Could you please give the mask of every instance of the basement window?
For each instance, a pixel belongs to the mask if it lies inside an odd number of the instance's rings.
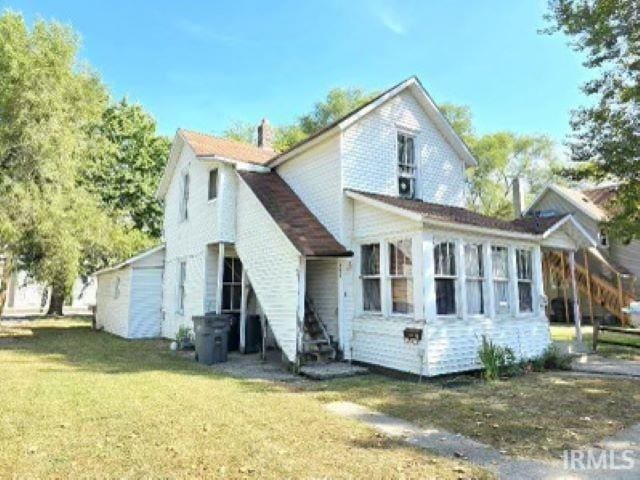
[[[415,151],[414,138],[404,133],[398,132],[397,137],[398,180],[398,193],[400,197],[412,199],[415,197],[416,167],[415,162]]]
[[[363,304],[363,311],[368,312],[381,312],[381,282],[380,259],[380,243],[361,245],[361,271]]]

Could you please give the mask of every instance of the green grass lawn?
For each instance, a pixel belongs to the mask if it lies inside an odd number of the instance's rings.
[[[548,459],[559,459],[564,449],[588,447],[623,428],[640,422],[640,381],[633,380],[574,377],[560,372],[531,373],[492,383],[485,383],[479,379],[467,376],[451,379],[430,380],[421,384],[374,375],[349,379],[337,380],[315,387],[317,397],[324,401],[347,400],[359,403],[390,415],[400,417],[426,427],[434,426],[471,437],[514,456]]]
[[[597,353],[605,357],[626,360],[640,361],[640,336],[625,335],[614,332],[600,332],[599,335],[600,342],[598,344]],[[553,324],[551,327],[551,335],[553,340],[558,341],[573,341],[575,338],[575,327],[562,324]],[[591,326],[583,326],[581,329],[584,343],[589,349],[592,345],[593,329]]]
[[[386,439],[357,423],[333,416],[324,410],[316,392],[298,391],[272,384],[248,382],[223,376],[169,352],[165,341],[125,341],[101,332],[92,332],[85,321],[36,321],[25,327],[0,327],[0,478],[82,477],[87,478],[146,478],[153,477],[186,478],[485,478],[489,475],[460,461],[447,460]]]

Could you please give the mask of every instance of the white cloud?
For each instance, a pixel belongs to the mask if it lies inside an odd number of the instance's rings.
[[[382,24],[386,28],[397,35],[403,35],[407,32],[407,27],[393,7],[387,3],[382,4],[377,2],[372,8],[373,14]]]

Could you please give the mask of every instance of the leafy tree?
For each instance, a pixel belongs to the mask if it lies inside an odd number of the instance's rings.
[[[274,149],[279,152],[284,151],[337,120],[368,101],[376,95],[358,88],[333,88],[327,95],[325,99],[316,103],[310,113],[301,116],[292,124],[279,126],[274,128]],[[255,143],[256,127],[248,122],[236,121],[222,133],[224,137],[247,143]]]
[[[77,62],[78,39],[71,29],[54,22],[37,21],[30,30],[21,15],[5,12],[0,18],[0,145],[0,185],[4,198],[0,205],[0,246],[18,268],[24,268],[35,278],[53,287],[50,313],[62,313],[62,304],[78,274],[86,273],[112,256],[124,256],[132,250],[148,243],[147,239],[129,227],[124,219],[115,219],[105,214],[94,197],[82,187],[79,173],[93,145],[88,134],[99,123],[108,101],[107,93],[97,76]]]
[[[449,104],[444,104],[439,107],[454,129],[467,145],[478,161],[478,166],[470,169],[468,179],[468,206],[474,210],[487,215],[505,218],[514,218],[512,198],[512,182],[515,177],[519,177],[528,185],[530,198],[539,192],[551,181],[559,181],[556,172],[560,164],[553,143],[548,137],[540,135],[521,135],[508,132],[498,132],[479,136],[475,133],[471,111],[468,107]]]
[[[154,197],[170,148],[170,140],[156,133],[156,121],[139,105],[129,103],[124,99],[107,108],[102,115],[101,121],[92,132],[92,147],[82,170],[82,181],[88,191],[100,198],[106,208],[118,216],[122,215],[131,220],[133,227],[156,238],[160,237],[162,229],[162,205]]]
[[[626,240],[640,237],[640,132],[640,8],[637,0],[549,0],[550,13],[545,17],[553,23],[546,33],[562,32],[572,38],[571,48],[586,55],[584,65],[595,71],[596,77],[582,86],[583,92],[595,100],[591,105],[580,108],[574,113],[571,123],[573,133],[570,143],[572,159],[579,163],[579,167],[567,172],[572,178],[587,179],[598,182],[613,180],[623,182],[613,205],[615,214],[608,224],[611,235]]]

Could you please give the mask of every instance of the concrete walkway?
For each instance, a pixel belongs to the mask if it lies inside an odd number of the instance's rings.
[[[630,377],[640,378],[640,362],[611,359],[600,356],[596,354],[584,354],[577,357],[572,363],[572,370],[583,373],[590,373],[604,375]]]
[[[366,424],[387,436],[444,456],[461,459],[494,472],[502,479],[536,480],[541,479],[608,479],[623,480],[640,478],[640,425],[626,430],[622,434],[605,440],[593,450],[597,457],[603,448],[618,451],[617,460],[624,450],[634,461],[633,469],[622,470],[605,470],[573,471],[565,468],[562,461],[550,462],[536,460],[518,459],[506,456],[495,449],[464,436],[433,428],[425,429],[406,421],[380,413],[350,402],[334,402],[327,404],[327,409],[334,414],[360,421]]]

